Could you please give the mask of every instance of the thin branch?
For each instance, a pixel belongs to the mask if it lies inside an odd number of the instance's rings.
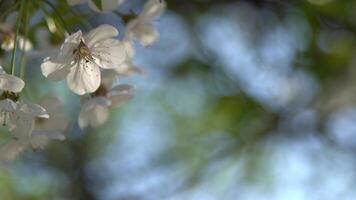
[[[24,2],[24,0],[22,0],[20,3],[20,10],[18,18],[17,16],[16,26],[16,30],[14,42],[14,47],[12,52],[11,65],[11,74],[14,75],[15,75],[15,73],[16,57],[18,42],[18,37],[21,24],[21,18],[23,14]]]

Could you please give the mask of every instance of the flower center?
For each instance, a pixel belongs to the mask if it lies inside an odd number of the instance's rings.
[[[93,59],[91,52],[89,48],[84,42],[85,41],[81,40],[77,48],[75,49],[74,49],[73,53],[79,61],[80,60],[85,60],[87,62],[94,60]]]
[[[2,42],[7,45],[9,45],[14,42],[14,34],[11,32],[4,32],[3,35]]]
[[[0,97],[0,100],[9,99],[10,99],[15,102],[16,102],[18,101],[20,97],[19,94],[12,92],[8,91],[4,91]]]

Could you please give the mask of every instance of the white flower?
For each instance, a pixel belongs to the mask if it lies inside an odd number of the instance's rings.
[[[109,11],[114,10],[126,0],[101,0],[101,9],[98,8],[95,3],[94,0],[67,0],[67,3],[72,6],[85,3],[88,2],[91,9],[97,12],[101,12],[99,11],[105,12]]]
[[[8,126],[9,130],[13,136],[17,139],[26,139],[30,138],[35,126],[35,118],[50,118],[47,112],[42,106],[35,104],[29,103],[25,103],[18,101],[16,102],[9,98],[0,101],[1,121],[4,125]]]
[[[143,46],[148,46],[154,43],[157,39],[159,35],[157,31],[155,29],[152,23],[157,18],[163,13],[166,7],[166,4],[164,0],[149,0],[144,7],[142,12],[140,13],[138,17],[129,22],[126,28],[126,36],[130,38],[131,39],[135,38],[140,41]]]
[[[61,104],[57,98],[48,94],[40,102],[45,108],[35,104],[24,104],[20,102],[15,103],[13,100],[7,99],[0,101],[0,105],[2,116],[2,122],[8,126],[10,131],[14,138],[9,142],[0,147],[0,161],[7,161],[15,159],[17,155],[30,147],[35,150],[44,148],[48,143],[50,139],[64,140],[65,138],[63,131],[68,127],[68,122],[61,112]],[[50,119],[45,109],[46,107],[51,115]]]
[[[133,87],[125,84],[121,84],[113,88],[108,92],[104,86],[100,87],[98,91],[94,95],[94,96],[86,100],[85,101],[80,112],[78,121],[80,128],[84,128],[90,126],[95,128],[103,124],[107,121],[109,113],[109,109],[118,108],[124,103],[128,101],[132,97]]]
[[[5,51],[9,51],[13,49],[15,44],[15,38],[14,25],[16,24],[16,20],[18,16],[17,13],[12,13],[7,17],[3,23],[0,23],[0,32],[1,44],[1,48],[5,50]],[[28,51],[32,49],[32,43],[26,38],[20,35],[18,35],[18,44],[20,49],[23,50]]]
[[[15,102],[7,97],[6,99],[0,101],[1,118],[1,122],[8,127],[11,134],[12,134],[13,138],[10,142],[4,145],[0,149],[0,154],[1,152],[0,160],[11,160],[15,158],[18,154],[25,150],[28,146],[37,147],[38,145],[43,143],[43,136],[37,133],[34,134],[33,132],[35,125],[35,118],[49,118],[49,116],[44,108],[36,104],[17,102]]]
[[[25,84],[23,80],[15,76],[14,76],[7,74],[6,73],[0,65],[0,90],[16,93],[17,93],[21,92],[24,87]]]
[[[100,68],[107,69],[111,69],[123,63],[126,57],[125,46],[118,40],[112,38],[118,35],[117,29],[109,25],[101,25],[88,33],[87,35],[83,36],[81,30],[67,37],[61,48],[59,55],[54,58],[46,58],[44,62],[41,66],[42,72],[44,76],[53,81],[57,81],[65,79],[66,77],[69,88],[74,92],[80,95],[96,91],[100,85],[101,79],[100,72]]]
[[[118,75],[122,75],[126,76],[127,75],[138,74],[142,74],[143,72],[140,68],[136,67],[133,63],[134,53],[135,55],[135,50],[133,46],[132,41],[127,39],[125,39],[121,42],[124,44],[126,53],[126,58],[124,62],[113,69],[117,72]]]

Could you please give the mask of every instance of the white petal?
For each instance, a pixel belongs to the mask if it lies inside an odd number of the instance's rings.
[[[117,75],[115,72],[114,74],[112,70],[102,70],[102,79],[101,84],[106,88],[108,88],[112,87],[112,83],[117,79]]]
[[[141,14],[140,15],[143,19],[144,20],[154,20],[154,18],[159,17],[164,11],[166,7],[166,4],[164,0],[149,0],[145,5],[143,10]]]
[[[78,31],[74,33],[67,37],[61,47],[60,52],[59,59],[67,59],[73,55],[73,51],[79,44],[82,38],[82,33],[79,29]]]
[[[10,129],[9,129],[12,135],[19,139],[21,139],[28,138],[31,134],[34,128],[34,118],[26,115],[22,115],[18,113],[10,113],[10,121],[9,119],[10,125]]]
[[[126,60],[130,59],[130,60],[134,57],[135,51],[132,41],[133,40],[126,39],[122,41],[123,44],[125,48],[126,54]]]
[[[88,46],[91,47],[97,43],[98,42],[109,39],[110,38],[118,36],[119,32],[118,31],[115,27],[112,26],[107,24],[103,24],[92,30],[85,36],[85,41]]]
[[[20,108],[18,109],[26,113],[34,118],[35,117],[45,118],[49,118],[49,114],[47,113],[46,109],[41,106],[37,104],[28,103],[26,104],[22,104]]]
[[[67,0],[67,3],[71,6],[81,4],[87,2],[87,0]]]
[[[17,104],[13,101],[9,99],[3,99],[5,100],[1,100],[0,103],[0,110],[9,111],[7,112],[12,112],[16,110]]]
[[[91,62],[79,61],[81,62],[77,62],[76,66],[72,67],[70,72],[67,77],[67,83],[70,89],[77,94],[82,95],[87,93],[91,93],[97,90],[100,85],[101,79],[100,74],[100,70],[98,66],[95,63]]]
[[[104,41],[102,41],[97,43],[95,47],[92,48],[92,54],[95,59],[95,62],[102,68],[107,69],[111,69],[116,67],[124,62],[126,58],[126,52],[125,47],[123,43],[117,40],[113,39],[108,39]]]
[[[30,40],[21,36],[19,36],[18,39],[18,44],[20,49],[24,51],[28,51],[32,49],[33,47],[33,46]]]
[[[144,74],[144,71],[141,69],[137,67],[130,62],[124,62],[124,63],[115,68],[114,67],[115,72],[119,75],[126,76],[136,74]]]
[[[41,65],[41,70],[43,75],[49,79],[53,81],[59,81],[65,79],[65,77],[69,74],[70,70],[73,65],[71,65],[65,61],[61,59],[52,59],[48,58],[44,60],[44,61]]]
[[[14,92],[16,93],[21,92],[24,87],[25,84],[23,80],[15,76],[10,75],[6,74],[0,74],[0,88],[1,90]]]
[[[14,40],[13,40],[6,42],[2,42],[1,44],[1,48],[6,51],[11,51],[14,47],[14,43],[15,45]]]
[[[90,101],[83,105],[83,106],[80,112],[78,120],[78,123],[81,129],[90,126],[95,128],[98,127],[106,122],[108,118],[109,112],[106,106],[104,106],[97,104],[93,101]]]
[[[130,27],[128,24],[129,29],[127,33],[130,36],[135,38],[140,41],[141,44],[146,47],[151,45],[157,40],[159,36],[157,31],[154,29],[153,25],[141,22],[140,23],[136,23],[135,26],[131,25]]]

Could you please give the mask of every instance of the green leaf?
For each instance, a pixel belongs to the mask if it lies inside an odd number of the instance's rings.
[[[92,0],[94,3],[98,8],[98,9],[102,11],[102,0]]]

